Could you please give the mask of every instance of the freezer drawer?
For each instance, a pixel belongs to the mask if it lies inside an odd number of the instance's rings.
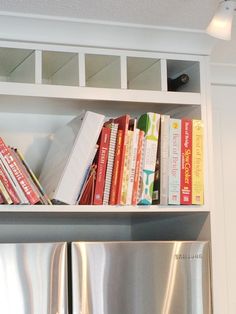
[[[68,314],[67,273],[67,247],[66,243],[32,243],[30,244],[0,244],[0,313],[9,314]]]
[[[211,309],[210,271],[209,262],[209,251],[207,242],[78,242],[72,244],[72,284],[73,314],[211,314]]]

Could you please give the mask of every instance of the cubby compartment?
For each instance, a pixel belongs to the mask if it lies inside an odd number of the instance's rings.
[[[42,51],[42,83],[45,84],[57,85],[72,86],[79,86],[79,57],[77,53],[62,52],[48,51]]]
[[[121,72],[120,57],[112,55],[107,55],[85,54],[85,74],[86,86],[89,87],[114,88],[121,88]]]
[[[6,48],[0,48],[0,81],[7,82],[30,83],[35,83],[35,51],[33,50],[24,49]]]
[[[141,90],[148,90],[159,91],[162,89],[161,78],[161,59],[151,58],[131,57],[127,57],[127,85],[128,89]]]
[[[167,60],[167,79],[168,91],[185,92],[190,92],[199,93],[200,91],[200,65],[198,61],[193,61],[173,60]]]

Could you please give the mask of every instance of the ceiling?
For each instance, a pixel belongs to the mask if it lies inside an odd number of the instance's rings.
[[[214,12],[219,0],[35,0],[0,0],[0,11],[4,11],[12,13],[31,14],[44,15],[58,17],[74,18],[115,22],[161,26],[203,30],[207,25]]]
[[[67,19],[77,19],[103,21],[115,23],[128,23],[161,27],[181,28],[191,30],[204,30],[208,24],[220,0],[0,0],[0,14],[9,15],[21,15],[42,16]],[[216,45],[212,52],[211,58],[212,62],[232,63],[236,64],[236,17],[233,24],[232,41],[228,42],[220,40],[216,42]]]

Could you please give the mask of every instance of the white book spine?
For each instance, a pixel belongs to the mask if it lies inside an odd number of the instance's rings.
[[[131,161],[129,175],[128,187],[127,192],[126,205],[131,205],[132,199],[133,186],[134,182],[135,170],[137,153],[139,134],[140,130],[136,128],[134,131],[133,138],[133,144],[131,152]]]
[[[152,199],[154,180],[155,167],[156,163],[157,153],[157,149],[159,132],[160,118],[160,114],[154,113],[147,113],[141,117],[146,117],[145,121],[145,127],[143,128],[141,124],[138,123],[138,127],[139,127],[145,131],[145,137],[143,153],[142,164],[142,172],[141,193],[140,198],[138,203],[141,205],[152,205]],[[138,120],[140,121],[142,119],[142,118]]]
[[[178,205],[180,204],[180,168],[181,162],[180,164],[181,158],[181,120],[179,119],[170,119],[169,140],[169,189],[168,202],[169,204]]]
[[[103,205],[108,205],[109,203],[110,192],[112,177],[113,168],[115,155],[116,143],[118,128],[118,124],[116,123],[112,123],[111,127],[111,131],[109,147],[108,158],[106,173],[105,182],[104,194],[103,199]]]
[[[40,180],[50,198],[60,202],[73,205],[76,204],[78,197],[80,194],[87,172],[91,163],[91,159],[105,119],[105,115],[103,115],[88,111],[82,115],[75,118],[63,128],[62,128],[56,132],[41,172],[40,176]]]
[[[168,179],[169,169],[168,171],[169,165],[169,130],[170,116],[166,115],[161,115],[161,141],[160,162],[160,204],[163,205],[167,205],[168,203]]]
[[[30,204],[23,191],[20,186],[11,169],[5,159],[3,155],[0,152],[0,163],[2,167],[5,171],[5,175],[6,175],[8,179],[11,183],[16,192],[18,197],[19,197],[21,204]]]

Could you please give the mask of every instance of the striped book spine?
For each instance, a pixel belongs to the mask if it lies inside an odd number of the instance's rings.
[[[117,139],[115,153],[114,163],[112,176],[112,180],[110,194],[109,204],[111,205],[115,205],[118,203],[116,202],[117,196],[117,192],[116,194],[117,189],[119,172],[120,163],[121,155],[121,147],[123,134],[123,130],[118,130],[117,137]]]
[[[100,135],[99,142],[99,147],[97,159],[97,172],[95,186],[94,196],[94,200],[93,204],[96,205],[102,205],[103,203],[103,199],[105,183],[105,177],[108,158],[108,153],[110,138],[110,132],[111,132],[110,128],[104,127],[103,127]]]
[[[107,205],[109,204],[109,200],[111,187],[112,177],[114,161],[115,155],[116,143],[118,128],[118,124],[116,123],[111,123],[109,127],[111,128],[111,132],[110,139],[108,157],[107,168],[106,172],[105,183],[104,193],[103,200],[103,205]]]

